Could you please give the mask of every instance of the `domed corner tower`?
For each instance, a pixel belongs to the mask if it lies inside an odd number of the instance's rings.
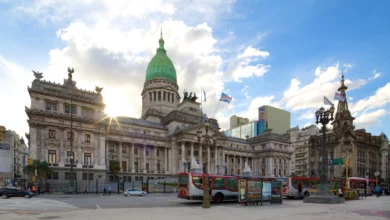
[[[177,109],[177,106],[180,102],[180,96],[178,92],[177,78],[175,68],[172,62],[166,53],[164,46],[164,41],[162,37],[162,31],[159,41],[159,47],[156,51],[156,55],[152,58],[147,68],[144,86],[142,93],[142,119],[152,121],[160,122],[160,119],[168,114],[172,111]]]

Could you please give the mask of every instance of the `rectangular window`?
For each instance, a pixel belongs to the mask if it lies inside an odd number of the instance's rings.
[[[85,142],[90,142],[91,137],[90,134],[85,134]]]
[[[156,101],[156,91],[153,91],[153,100]]]
[[[82,180],[88,180],[88,173],[84,173],[83,172],[82,177],[83,175]]]
[[[284,176],[286,176],[286,169],[284,169]]]
[[[152,94],[153,93],[149,92],[150,102],[152,101]]]
[[[161,91],[158,91],[158,100],[161,101]]]
[[[203,182],[201,177],[193,176],[192,179],[193,179],[193,183],[197,186],[201,187],[202,186],[202,182]]]
[[[170,93],[167,93],[167,100],[169,103],[170,99]]]
[[[127,161],[122,161],[121,167],[122,165],[122,170],[126,171],[127,167]]]
[[[211,153],[211,158],[214,158],[214,153]]]
[[[56,151],[54,150],[49,150],[48,153],[48,163],[56,163]]]
[[[150,149],[143,149],[145,150],[145,154],[148,156],[151,154]]]
[[[224,188],[225,184],[224,183],[224,179],[221,177],[215,177],[213,180],[213,188]]]
[[[84,153],[84,165],[91,165],[91,153]]]
[[[58,176],[59,178],[59,173],[57,172],[52,172],[52,179],[54,180],[58,180],[59,179]]]
[[[109,148],[109,152],[114,152],[115,150],[113,149],[115,149],[113,145],[110,145]]]
[[[157,148],[156,152],[157,150],[156,155],[159,156],[159,152],[160,152]]]
[[[279,169],[279,176],[281,176],[281,169]]]
[[[276,169],[274,169],[274,176],[276,176]]]
[[[70,172],[65,172],[65,180],[69,180],[70,174]]]
[[[182,149],[180,147],[179,151],[179,155],[182,155]]]
[[[173,104],[174,102],[174,94],[171,94],[171,100]]]
[[[52,103],[50,102],[46,102],[46,110],[50,111],[52,108]]]
[[[122,149],[122,153],[126,153],[127,152],[126,147],[127,146],[123,146]]]
[[[190,156],[191,154],[191,150],[187,150],[187,155]]]
[[[74,136],[73,138],[73,133],[72,132],[68,132],[67,135],[67,139],[69,140],[73,140]]]
[[[49,138],[55,138],[55,130],[49,130]]]
[[[134,148],[134,154],[138,154],[138,148]]]
[[[87,179],[92,180],[93,180],[94,176],[93,178],[93,173],[89,173],[88,177],[89,175],[89,178]]]
[[[114,178],[111,174],[109,178],[111,183],[112,182],[114,181]]]
[[[134,162],[134,167],[135,171],[136,171],[140,170],[138,168],[138,162]]]
[[[163,101],[166,101],[166,92],[164,90],[163,95]]]
[[[226,188],[229,190],[236,191],[238,187],[237,186],[237,179],[233,177],[231,178],[227,178],[226,181]]]
[[[149,171],[149,163],[146,163],[146,171]]]
[[[262,176],[265,176],[265,169],[263,167],[262,172]]]
[[[71,110],[70,105],[71,104],[64,104],[64,112],[67,113],[71,113],[70,110]],[[74,104],[72,107],[72,114],[76,114],[76,107]]]

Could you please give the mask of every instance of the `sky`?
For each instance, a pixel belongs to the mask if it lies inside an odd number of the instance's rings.
[[[76,69],[73,77],[79,88],[94,90],[95,86],[102,87],[107,114],[141,118],[141,96],[147,65],[156,52],[161,25],[167,54],[175,65],[180,95],[185,90],[196,93],[199,98],[202,87],[208,96],[202,108],[208,116],[217,118],[222,130],[229,129],[229,116],[236,115],[256,120],[258,108],[263,105],[271,105],[291,112],[291,127],[304,127],[315,123],[315,111],[323,105],[323,96],[327,97],[336,104],[332,97],[340,85],[341,76],[344,72],[349,106],[356,128],[364,128],[375,136],[383,132],[390,135],[390,61],[390,1],[380,0],[373,2],[350,0],[338,1],[288,0],[212,0],[131,0],[79,0],[75,1],[57,0],[36,0],[26,1],[0,0],[0,96],[2,104],[0,108],[0,124],[23,135],[29,132],[25,107],[30,107],[30,98],[27,90],[34,78],[32,70],[43,72],[44,80],[60,83],[67,77],[67,66]],[[230,104],[222,102],[217,106],[222,91],[234,99]]]

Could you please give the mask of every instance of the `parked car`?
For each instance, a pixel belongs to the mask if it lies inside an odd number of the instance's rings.
[[[123,192],[124,196],[143,196],[147,195],[147,192],[139,190],[140,189],[130,188]]]
[[[14,188],[4,188],[0,189],[0,197],[4,199],[11,197],[21,197],[30,198],[35,195],[34,194],[20,189]]]

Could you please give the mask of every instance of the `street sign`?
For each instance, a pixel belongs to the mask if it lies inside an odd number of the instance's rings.
[[[381,174],[379,172],[375,172],[374,174],[375,176],[379,176]]]
[[[343,165],[344,163],[344,158],[335,158],[332,160],[332,164],[335,165]]]

